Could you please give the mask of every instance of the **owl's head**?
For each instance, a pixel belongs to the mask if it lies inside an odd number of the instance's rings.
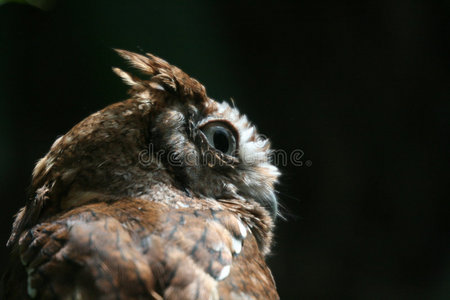
[[[224,102],[218,102],[208,97],[203,86],[178,68],[150,54],[142,55],[122,50],[116,51],[144,75],[140,78],[117,68],[113,69],[130,87],[130,99],[109,106],[83,120],[66,134],[55,141],[48,154],[38,162],[33,173],[32,192],[33,211],[30,202],[21,213],[30,219],[46,207],[71,208],[103,195],[118,197],[148,197],[158,200],[169,195],[159,195],[155,186],[172,187],[182,192],[199,198],[216,199],[237,199],[243,202],[257,202],[275,219],[277,212],[277,202],[274,187],[280,172],[270,161],[270,142],[256,132],[256,128],[235,108]],[[47,209],[47,214],[52,214],[52,209]]]
[[[251,199],[258,202],[268,209],[273,216],[277,216],[277,200],[273,189],[280,172],[270,161],[270,142],[259,134],[254,126],[250,123],[245,115],[241,115],[237,109],[224,102],[218,102],[208,97],[204,87],[197,81],[187,75],[178,68],[169,64],[165,61],[150,54],[145,56],[118,49],[118,53],[150,78],[142,80],[116,68],[115,72],[131,87],[130,93],[136,103],[149,103],[151,107],[151,116],[149,122],[149,151],[154,151],[148,155],[160,155],[156,158],[161,167],[169,171],[178,186],[198,196],[218,199],[223,198],[238,198],[244,201]]]

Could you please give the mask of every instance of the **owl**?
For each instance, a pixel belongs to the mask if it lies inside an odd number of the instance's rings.
[[[151,54],[142,55],[122,50],[115,50],[141,73],[140,77],[118,68],[112,68],[130,88],[129,99],[109,106],[89,116],[55,141],[46,155],[37,162],[33,172],[30,196],[25,206],[17,213],[8,244],[11,250],[10,261],[2,280],[1,299],[278,299],[275,283],[265,259],[270,250],[274,222],[277,215],[277,201],[274,188],[280,173],[270,160],[270,144],[234,106],[209,98],[203,85],[178,68]]]

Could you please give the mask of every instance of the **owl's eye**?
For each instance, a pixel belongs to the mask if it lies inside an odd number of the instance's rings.
[[[211,122],[202,127],[201,129],[205,136],[209,144],[209,145],[227,155],[234,155],[236,150],[236,138],[232,131],[228,127],[227,125],[222,122]]]

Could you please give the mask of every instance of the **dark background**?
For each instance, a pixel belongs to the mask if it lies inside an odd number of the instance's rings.
[[[24,203],[32,169],[36,160],[44,155],[57,136],[63,134],[83,118],[109,104],[126,98],[126,87],[111,71],[111,66],[125,66],[111,49],[116,47],[138,52],[151,52],[179,66],[206,86],[211,97],[222,100],[233,98],[241,110],[271,139],[276,149],[304,151],[304,161],[312,162],[311,166],[284,166],[279,191],[287,221],[279,220],[273,254],[269,260],[282,299],[450,299],[450,246],[448,173],[450,118],[450,1],[361,1],[356,5],[346,1],[337,2],[297,1],[295,5],[281,2],[268,2],[160,1],[97,1],[61,1],[52,10],[44,11],[31,6],[8,4],[0,7],[0,172],[1,194],[0,243],[4,246],[9,235],[13,215]],[[9,251],[1,245],[0,255],[2,267]]]

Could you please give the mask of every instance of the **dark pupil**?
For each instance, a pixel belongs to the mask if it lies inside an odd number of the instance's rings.
[[[216,129],[213,136],[214,147],[224,153],[227,153],[229,147],[228,136],[227,132],[223,129]]]

